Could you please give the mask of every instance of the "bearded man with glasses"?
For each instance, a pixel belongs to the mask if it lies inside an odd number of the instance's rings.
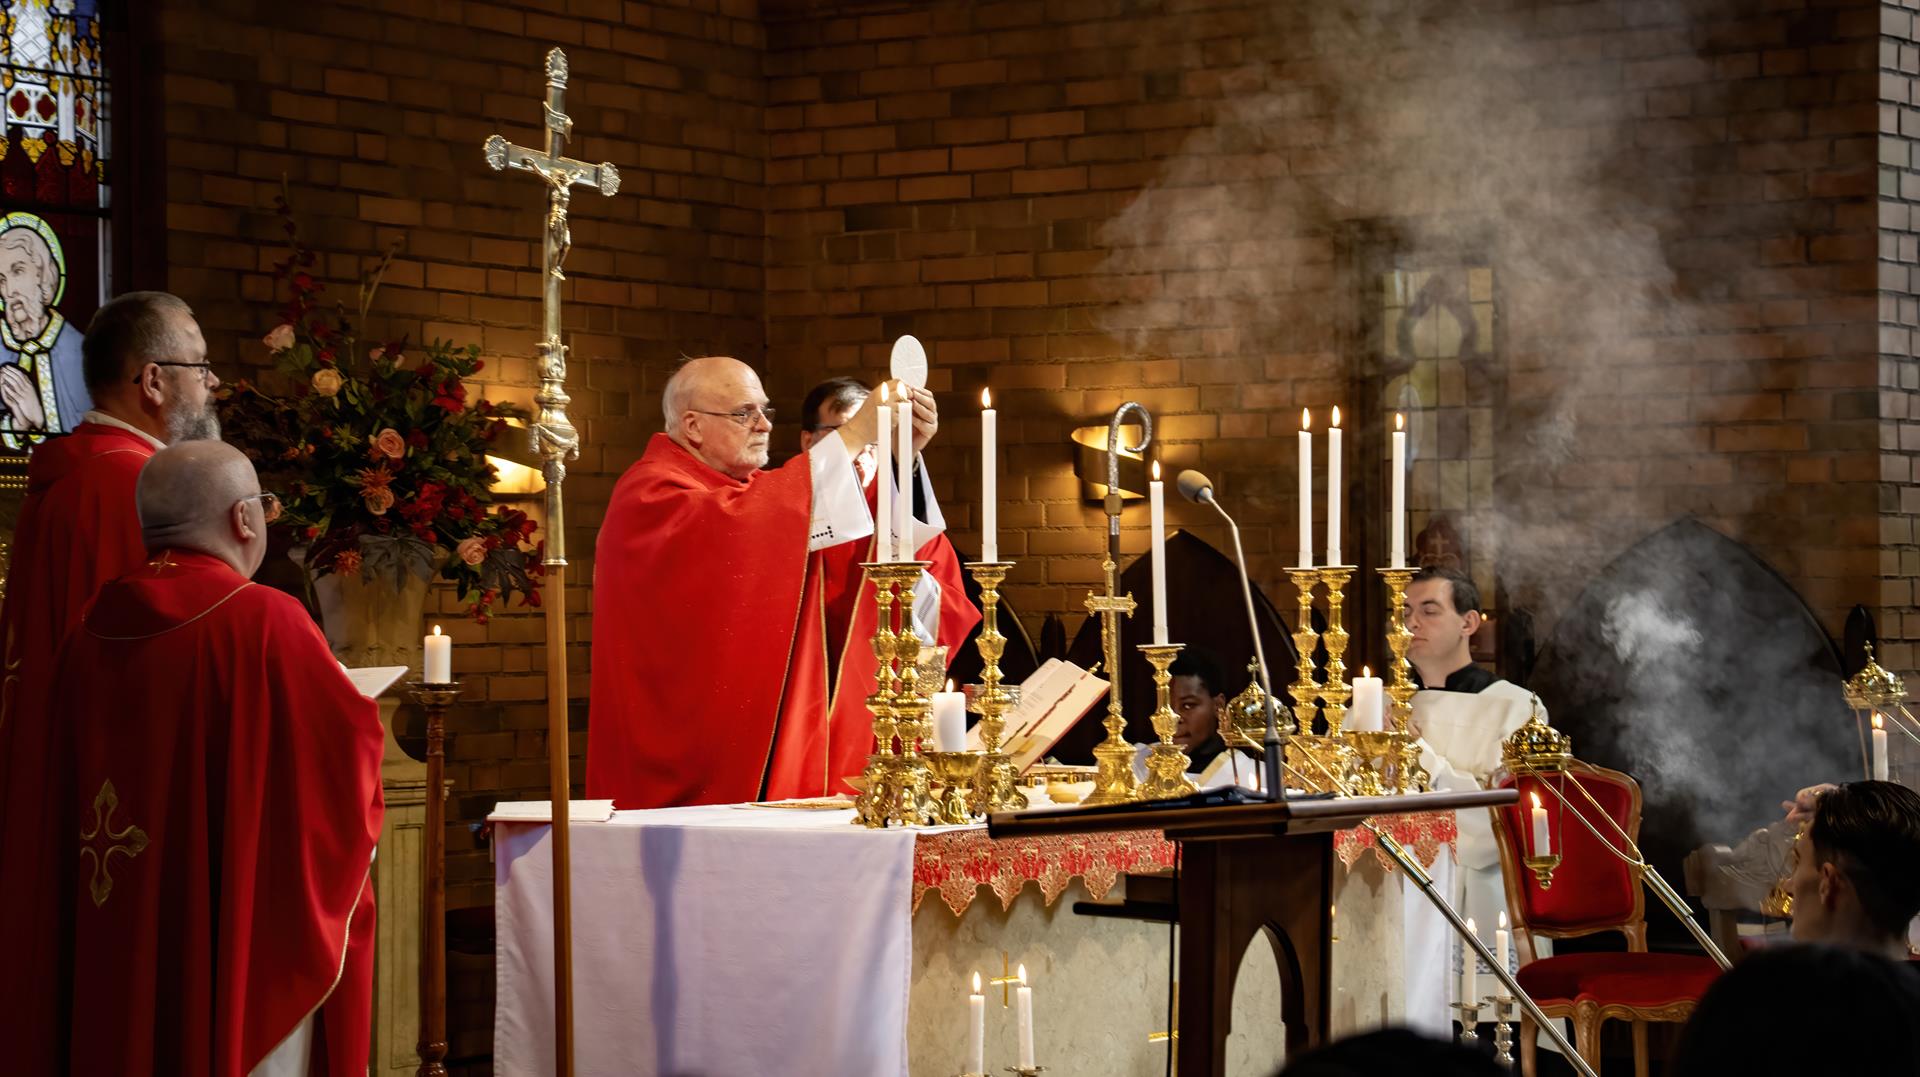
[[[819,796],[840,790],[840,778],[857,773],[871,744],[871,721],[843,720],[830,684],[820,575],[810,570],[810,553],[854,542],[870,549],[875,527],[854,461],[877,438],[877,406],[860,406],[842,425],[778,468],[766,470],[774,413],[755,370],[731,357],[689,360],[670,378],[662,395],[664,427],[614,489],[596,546],[588,794],[630,808]],[[931,393],[909,388],[916,451],[937,432],[937,414]],[[852,698],[871,686],[871,648],[848,646],[839,657],[843,682],[864,650],[868,683]]]
[[[128,292],[109,301],[95,312],[81,346],[82,368],[91,407],[69,434],[42,442],[32,452],[26,497],[19,516],[0,631],[5,670],[0,671],[0,879],[48,880],[56,844],[63,849],[71,836],[52,828],[47,784],[57,722],[66,702],[51,695],[49,684],[57,650],[98,588],[146,561],[135,502],[135,481],[147,459],[170,442],[219,437],[211,392],[219,383],[207,362],[205,340],[187,303],[165,292]],[[9,1044],[11,1066],[24,1073],[57,1072],[50,1059],[53,997],[44,984],[12,975],[0,979],[0,1032]],[[51,886],[0,886],[0,950],[32,968],[50,942]]]

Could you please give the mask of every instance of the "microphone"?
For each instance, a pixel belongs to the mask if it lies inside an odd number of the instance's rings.
[[[1258,678],[1265,694],[1267,723],[1263,747],[1263,769],[1268,799],[1276,801],[1286,801],[1286,788],[1281,777],[1281,758],[1284,751],[1283,741],[1278,732],[1276,716],[1277,702],[1272,689],[1255,609],[1239,530],[1234,520],[1215,499],[1212,481],[1197,470],[1187,469],[1179,474],[1175,483],[1181,496],[1194,503],[1210,505],[1226,521],[1232,534],[1236,563],[1240,573],[1244,600],[1258,668]]]

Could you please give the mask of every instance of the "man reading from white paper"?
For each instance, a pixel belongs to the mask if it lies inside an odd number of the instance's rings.
[[[845,706],[831,709],[822,600],[817,575],[808,574],[809,553],[853,541],[871,545],[874,526],[853,461],[877,437],[877,408],[862,405],[843,425],[779,468],[765,471],[773,414],[757,373],[736,358],[712,357],[689,360],[668,380],[662,403],[666,429],[617,483],[596,547],[592,696],[587,767],[588,795],[632,808],[826,795],[840,789],[840,778],[857,773],[871,746],[871,719],[850,692]],[[932,394],[898,384],[913,401],[913,440],[917,452],[938,430]],[[848,650],[846,677],[860,650]]]

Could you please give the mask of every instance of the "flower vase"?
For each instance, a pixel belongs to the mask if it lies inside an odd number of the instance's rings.
[[[396,589],[389,578],[366,579],[360,574],[332,572],[318,576],[308,575],[323,631],[336,658],[350,668],[377,666],[405,666],[417,676],[422,660],[423,617],[430,581],[409,573],[404,575],[402,585]],[[304,548],[297,548],[288,555],[304,568]]]

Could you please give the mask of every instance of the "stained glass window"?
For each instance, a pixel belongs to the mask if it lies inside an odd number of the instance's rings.
[[[101,44],[97,0],[0,0],[0,190],[0,387],[0,442],[15,450],[46,434],[72,428],[90,404],[81,376],[79,343],[83,326],[109,291],[110,207],[105,158],[108,152],[108,84]]]

